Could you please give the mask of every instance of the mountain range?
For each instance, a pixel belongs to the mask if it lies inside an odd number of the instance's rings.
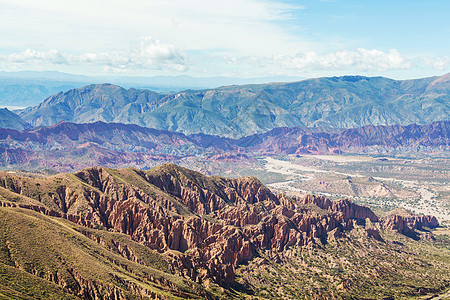
[[[22,119],[16,114],[6,108],[0,108],[0,128],[5,128],[19,130],[31,129],[31,125],[26,122]]]
[[[35,106],[13,112],[7,109],[0,110],[0,168],[0,195],[0,299],[360,299],[446,298],[450,284],[450,259],[448,229],[440,228],[438,220],[431,215],[418,215],[399,209],[389,212],[384,205],[379,216],[369,208],[345,199],[331,200],[323,196],[275,193],[254,177],[228,178],[204,175],[176,164],[191,165],[198,170],[214,168],[223,162],[227,167],[254,163],[262,156],[283,155],[368,153],[373,154],[403,154],[411,151],[447,156],[450,149],[450,123],[449,116],[450,74],[437,77],[400,81],[379,77],[348,76],[311,79],[297,82],[244,85],[166,93],[107,84],[96,84],[57,93]],[[375,188],[373,196],[381,196]]]
[[[12,108],[34,106],[38,104],[43,100],[58,92],[82,87],[89,84],[107,82],[127,87],[131,87],[154,90],[162,93],[166,93],[189,89],[198,89],[213,88],[224,85],[241,84],[260,83],[276,81],[289,81],[298,80],[298,77],[275,77],[253,78],[211,77],[171,76],[137,77],[123,76],[89,76],[77,75],[52,71],[38,71],[4,72],[0,71],[0,107],[4,106]]]
[[[193,134],[200,133],[232,138],[238,138],[254,134],[263,133],[278,127],[318,127],[351,128],[369,125],[418,124],[429,124],[435,121],[448,120],[450,113],[450,73],[443,76],[401,81],[380,77],[347,76],[310,79],[297,82],[227,86],[213,89],[195,90],[163,94],[147,90],[127,89],[111,84],[92,85],[55,94],[36,106],[19,111],[19,115],[32,126],[50,126],[62,121],[78,123],[89,123],[99,121],[132,124],[158,129]]]
[[[361,128],[324,130],[317,128],[278,128],[262,134],[253,135],[238,139],[232,139],[202,134],[188,135],[181,133],[142,127],[130,124],[107,123],[99,122],[81,124],[62,122],[52,126],[26,130],[0,129],[0,165],[5,168],[36,169],[48,168],[63,171],[77,170],[90,166],[123,167],[130,166],[142,168],[149,168],[164,162],[175,162],[183,157],[198,156],[206,160],[227,159],[238,160],[260,155],[299,154],[381,153],[399,153],[411,151],[448,151],[450,146],[450,121],[435,122],[429,125],[418,125],[366,126]]]
[[[449,252],[427,231],[439,225],[436,218],[394,212],[380,219],[370,209],[345,200],[333,201],[321,196],[290,197],[273,193],[254,177],[231,179],[204,175],[172,164],[165,164],[147,171],[130,168],[123,169],[87,168],[74,173],[35,178],[0,172],[0,297],[23,299],[236,299],[254,298],[263,299],[297,298],[342,299],[398,298],[428,296],[445,290],[449,283]]]

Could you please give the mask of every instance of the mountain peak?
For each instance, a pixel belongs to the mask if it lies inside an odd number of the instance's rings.
[[[280,127],[319,127],[352,128],[368,125],[419,124],[428,124],[432,122],[447,119],[450,112],[446,104],[449,99],[450,84],[447,75],[436,78],[427,78],[415,80],[398,81],[382,77],[369,77],[351,75],[338,77],[312,79],[289,83],[278,83],[238,86],[231,86],[199,91],[191,90],[164,95],[147,90],[127,89],[111,84],[103,84],[91,85],[52,96],[36,107],[23,110],[20,115],[34,126],[52,125],[62,120],[79,123],[87,123],[99,121],[109,122],[130,123],[162,130],[177,131],[186,134],[196,134],[201,133],[233,138],[264,132]],[[424,110],[425,105],[430,109]]]

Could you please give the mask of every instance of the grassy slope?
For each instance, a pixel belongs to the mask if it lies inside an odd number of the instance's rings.
[[[0,262],[0,299],[80,299],[65,292],[62,287],[48,281],[6,264],[4,262]]]
[[[72,293],[78,289],[79,282],[75,280],[72,270],[86,280],[95,282],[103,292],[107,293],[108,287],[115,289],[124,296],[132,297],[127,291],[131,288],[146,290],[171,298],[179,298],[173,295],[183,293],[184,297],[196,298],[197,286],[192,283],[168,273],[168,266],[163,257],[147,248],[135,243],[127,236],[119,234],[111,234],[105,231],[89,230],[94,235],[102,239],[103,246],[86,237],[78,231],[85,229],[58,218],[52,218],[28,210],[17,208],[0,208],[0,265],[2,279],[0,283],[0,293],[4,295],[8,293],[24,293],[32,297],[39,297],[43,292],[53,293],[56,298],[63,298],[64,293]],[[143,265],[130,261],[119,255],[117,244],[126,245],[135,255]],[[51,283],[40,278],[48,279],[52,277],[59,277],[59,282],[63,282],[66,287],[63,294],[62,289]],[[154,282],[170,282],[177,292],[171,291]],[[26,287],[34,281],[33,290]],[[31,280],[20,280],[22,275]]]
[[[440,238],[437,242],[425,241],[415,241],[400,234],[389,232],[382,232],[383,241],[379,241],[369,237],[362,230],[354,229],[344,238],[330,241],[320,249],[292,248],[285,252],[277,262],[265,253],[261,253],[261,257],[240,268],[238,272],[238,282],[259,297],[274,299],[343,299],[415,299],[421,296],[439,294],[450,288],[450,241]]]

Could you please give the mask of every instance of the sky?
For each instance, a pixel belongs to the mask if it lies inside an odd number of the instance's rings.
[[[450,73],[450,0],[306,0],[302,1],[258,0],[158,0],[76,0],[0,0],[0,71],[55,71],[86,75],[124,75],[131,76],[186,75],[200,77],[223,76],[245,78],[286,76],[304,78],[356,74],[370,76],[383,76],[398,79],[420,78]]]

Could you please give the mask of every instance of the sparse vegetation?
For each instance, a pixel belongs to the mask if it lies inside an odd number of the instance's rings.
[[[382,235],[384,241],[379,241],[369,237],[360,230],[355,229],[343,238],[328,243],[320,248],[293,248],[277,255],[277,262],[267,253],[261,253],[259,258],[238,269],[238,282],[242,285],[254,292],[255,296],[272,299],[384,299],[388,298],[401,299],[408,299],[428,295],[428,296],[443,293],[450,287],[450,247],[448,236],[439,238],[437,242],[423,241],[415,241],[402,235],[386,231]]]
[[[196,289],[203,289],[194,283],[171,274],[168,264],[162,256],[146,247],[134,242],[127,236],[102,230],[86,229],[59,218],[52,218],[28,210],[17,208],[0,208],[0,277],[0,295],[12,295],[21,293],[32,298],[44,298],[48,297],[56,299],[72,299],[84,289],[89,293],[89,288],[95,287],[102,294],[115,293],[124,297],[134,297],[129,290],[140,290],[149,298],[159,295],[170,298],[198,298]],[[135,262],[122,256],[118,250],[119,245],[128,247],[139,262]],[[170,282],[173,287],[169,289],[164,282]],[[182,294],[186,297],[176,297]]]
[[[413,239],[399,233],[383,229],[378,221],[350,220],[337,213],[312,203],[302,204],[296,199],[281,195],[277,198],[255,178],[249,177],[234,181],[221,177],[204,175],[169,163],[151,170],[94,168],[71,174],[60,174],[47,177],[24,177],[0,172],[0,199],[5,207],[0,207],[0,298],[37,298],[72,299],[96,291],[100,295],[115,295],[119,298],[136,299],[161,297],[167,299],[201,298],[258,299],[407,299],[444,293],[450,288],[450,234],[447,227],[432,229],[424,227],[414,235],[420,238]],[[218,284],[213,281],[203,285],[193,281],[186,272],[190,266],[179,269],[173,265],[172,255],[193,256],[204,250],[204,241],[224,229],[225,220],[219,217],[228,210],[232,213],[229,228],[236,239],[251,231],[275,222],[272,230],[281,234],[275,244],[288,237],[287,231],[299,232],[298,238],[309,235],[310,244],[285,243],[281,248],[256,246],[258,239],[254,239],[250,250],[257,253],[236,266],[236,281]],[[211,226],[208,235],[199,240],[199,247],[158,251],[157,242],[150,245],[144,237],[159,234],[155,227],[138,227],[139,219],[129,219],[126,224],[122,219],[134,214],[140,218],[150,218],[150,213],[160,211],[165,217],[174,216],[173,222],[195,219],[202,226]],[[229,196],[238,197],[236,189],[230,194],[224,193],[234,185],[243,184],[239,193],[249,193],[245,186],[256,188],[255,193],[270,195],[284,204],[276,205],[272,201],[236,204]],[[193,197],[223,201],[217,212],[201,214],[182,201]],[[122,218],[115,227],[103,219],[109,206],[98,212],[93,209],[107,204],[99,199],[108,199],[116,203],[120,211],[127,202],[132,210],[116,215]],[[251,216],[257,223],[241,225],[233,222],[239,217],[239,210],[248,212],[255,208]],[[373,179],[336,176],[337,180],[349,180],[353,183],[375,185]],[[224,242],[207,254],[214,253],[216,259],[223,259],[224,248],[230,246]],[[92,216],[77,225],[66,214],[74,214],[71,218]],[[186,223],[193,235],[199,234],[193,223]],[[300,221],[309,217],[311,221],[300,231]],[[380,205],[382,198],[371,197],[368,201]],[[150,221],[160,228],[169,225],[158,221]],[[324,231],[322,224],[330,224],[330,231]],[[323,231],[315,236],[311,232],[319,228]],[[218,243],[229,236],[218,235]],[[129,228],[143,235],[132,235]],[[92,218],[93,212],[98,213],[96,219]],[[297,213],[295,220],[289,216]],[[260,222],[256,214],[263,216]],[[89,219],[96,221],[86,225]]]

